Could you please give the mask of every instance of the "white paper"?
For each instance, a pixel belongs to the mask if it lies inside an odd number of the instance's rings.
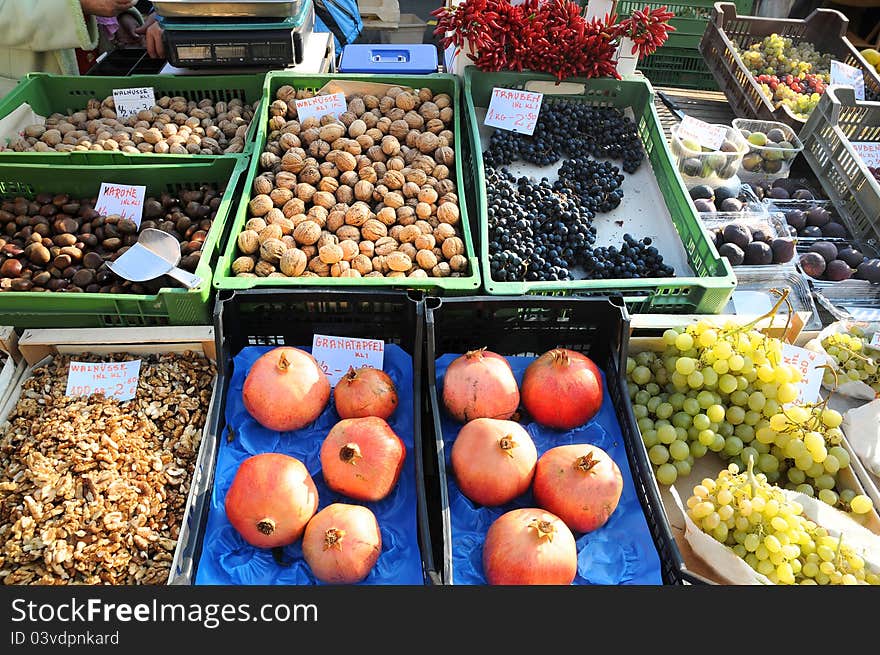
[[[741,291],[735,291],[732,298],[734,309],[734,313],[745,315],[754,315],[761,316],[769,312],[773,307],[775,303],[768,292],[746,290]]]
[[[371,367],[382,370],[384,359],[384,340],[363,339],[315,334],[313,338],[312,355],[329,379],[331,386],[335,387],[338,382],[352,367],[356,369],[365,366]]]
[[[711,124],[693,117],[694,116],[686,115],[679,125],[676,135],[679,140],[690,140],[695,141],[704,147],[719,150],[726,137],[727,131],[725,127]]]
[[[586,20],[590,22],[593,18],[597,18],[600,20],[604,20],[605,16],[614,13],[614,3],[610,0],[589,0],[586,9]]]
[[[861,380],[857,381],[849,380],[836,364],[834,359],[827,353],[822,345],[822,341],[832,334],[848,332],[852,326],[859,326],[867,335],[880,330],[880,324],[861,321],[840,320],[830,324],[821,330],[817,336],[806,343],[804,348],[820,353],[826,358],[826,362],[837,370],[840,377],[835,393],[858,400],[874,400],[877,395],[871,387]]]
[[[522,90],[508,89],[494,87],[484,123],[488,126],[529,135],[533,134],[538,118],[544,94]]]
[[[850,86],[854,88],[856,100],[865,100],[864,80],[862,71],[858,68],[850,66],[842,62],[836,60],[832,60],[830,74],[831,84]]]
[[[132,88],[113,89],[113,95],[116,114],[119,120],[124,120],[132,116],[136,116],[140,111],[152,109],[155,104],[155,96],[153,87],[130,87]]]
[[[818,368],[826,363],[825,357],[820,353],[786,343],[782,343],[782,356],[785,363],[794,366],[802,372],[802,378],[799,384],[799,393],[794,403],[802,405],[818,401],[824,369]]]
[[[7,115],[0,120],[0,147],[6,146],[11,142],[22,135],[25,128],[32,125],[45,125],[45,117],[35,113],[31,106],[27,103],[23,103]]]
[[[880,348],[880,331],[878,331],[873,334],[871,339],[869,345],[876,348]]]
[[[66,392],[66,396],[88,396],[94,393],[103,392],[105,396],[116,398],[121,401],[127,401],[135,397],[137,391],[141,359],[123,362],[70,362]]]
[[[119,215],[123,218],[133,220],[139,228],[140,226],[146,190],[146,186],[124,185],[102,182],[98,198],[94,209],[102,216]]]
[[[858,407],[851,409],[844,413],[842,428],[852,448],[866,468],[875,475],[880,476],[880,398]]]
[[[873,168],[880,167],[880,141],[863,142],[851,141],[851,145],[866,165]]]
[[[302,121],[309,117],[313,117],[319,119],[329,114],[337,118],[347,111],[347,106],[344,93],[339,92],[325,95],[318,95],[311,98],[301,99],[295,100],[297,110],[298,120]]]

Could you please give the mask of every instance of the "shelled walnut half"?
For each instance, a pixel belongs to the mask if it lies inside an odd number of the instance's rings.
[[[165,584],[168,579],[215,381],[215,365],[197,354],[185,353],[141,357],[140,379],[135,399],[124,402],[98,394],[87,397],[65,397],[70,356],[56,356],[51,363],[35,368],[0,435],[0,584]],[[106,361],[108,357],[77,355],[76,361]],[[131,360],[131,356],[113,355],[112,361]]]

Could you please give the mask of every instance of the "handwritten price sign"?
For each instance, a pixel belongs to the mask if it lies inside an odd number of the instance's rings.
[[[101,186],[95,209],[101,216],[118,215],[125,219],[133,220],[139,228],[141,222],[146,186],[140,186],[122,185],[103,182]]]
[[[880,167],[880,142],[850,142],[856,152],[861,158],[865,165],[871,167]]]
[[[727,131],[723,126],[711,124],[693,117],[689,115],[685,115],[678,128],[677,132],[677,136],[680,141],[689,140],[694,141],[705,147],[715,150],[719,150],[726,137]]]
[[[831,84],[843,85],[853,87],[855,94],[857,100],[865,100],[864,78],[861,69],[851,66],[836,60],[831,60],[830,79]]]
[[[507,89],[495,87],[493,91],[484,124],[488,126],[529,135],[533,134],[538,118],[544,94],[519,90]]]
[[[151,109],[156,104],[154,90],[152,87],[134,87],[136,88],[113,89],[113,95],[116,114],[119,120],[124,120],[132,116],[136,116],[140,111]]]
[[[332,94],[321,95],[295,101],[299,121],[303,121],[307,118],[312,117],[319,119],[328,114],[333,115],[336,119],[343,114],[347,109],[345,94],[341,92]]]
[[[368,366],[382,370],[384,358],[384,341],[380,340],[338,337],[315,334],[313,338],[312,354],[334,387],[348,371],[350,367],[359,368],[363,366]]]
[[[66,392],[66,396],[88,396],[95,393],[102,393],[107,397],[114,397],[121,401],[130,400],[136,396],[141,360],[134,360],[125,362],[70,362]]]
[[[802,377],[799,386],[799,394],[793,403],[802,404],[812,403],[818,401],[823,373],[823,369],[817,368],[825,363],[824,357],[819,353],[789,344],[783,344],[782,356],[784,363],[794,366],[801,371]]]

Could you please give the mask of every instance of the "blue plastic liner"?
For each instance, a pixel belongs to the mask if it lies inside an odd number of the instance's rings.
[[[555,446],[585,443],[595,445],[607,452],[617,464],[621,472],[624,484],[619,504],[607,523],[593,532],[579,536],[575,533],[578,555],[578,573],[573,584],[615,585],[622,584],[647,585],[662,585],[660,560],[635,489],[622,435],[603,372],[602,377],[604,394],[602,407],[596,416],[584,426],[570,431],[559,431],[543,427],[534,422],[523,425],[534,441],[539,456]],[[487,584],[482,568],[482,548],[487,530],[496,519],[509,510],[536,506],[531,489],[510,503],[499,507],[487,507],[473,503],[462,494],[456,483],[451,463],[452,444],[462,426],[440,407],[450,511],[454,584]],[[446,354],[436,360],[436,385],[441,398],[443,377],[448,366],[458,355]],[[527,367],[535,357],[507,357],[519,386]]]
[[[314,423],[298,431],[281,433],[264,428],[249,415],[242,402],[242,387],[253,362],[273,347],[258,346],[246,347],[234,358],[225,411],[226,424],[234,430],[234,439],[229,443],[226,430],[219,437],[220,443],[202,552],[195,579],[196,585],[300,585],[319,584],[303,559],[300,540],[284,548],[282,565],[276,562],[271,550],[256,548],[244,541],[225,516],[224,500],[238,467],[249,456],[268,452],[283,453],[300,459],[311,474],[319,494],[319,510],[335,502],[364,505],[374,512],[381,530],[382,551],[374,568],[361,584],[425,585],[417,528],[417,502],[413,446],[413,374],[411,356],[395,344],[385,344],[383,369],[392,379],[398,391],[399,405],[388,422],[407,447],[406,458],[397,485],[385,499],[373,504],[350,499],[329,489],[321,475],[320,448],[330,429],[340,420],[331,398],[327,408]]]

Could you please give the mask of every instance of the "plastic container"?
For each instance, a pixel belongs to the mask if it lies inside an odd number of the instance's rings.
[[[774,33],[792,39],[793,43],[810,42],[820,53],[829,54],[835,59],[863,71],[866,96],[880,93],[880,77],[859,55],[857,50],[846,37],[849,20],[841,12],[830,9],[816,9],[805,19],[785,19],[738,15],[737,8],[733,3],[717,2],[714,7],[712,17],[701,40],[699,49],[707,65],[730,103],[734,113],[739,117],[783,122],[799,132],[806,121],[796,116],[785,106],[775,107],[773,101],[767,97],[742,60],[739,51],[744,51],[752,44]]]
[[[413,433],[416,486],[418,494],[417,523],[418,537],[426,582],[440,584],[440,574],[435,570],[424,480],[424,460],[422,425],[424,392],[421,387],[423,376],[424,304],[421,296],[385,290],[372,290],[366,293],[348,290],[278,289],[258,289],[247,291],[228,291],[219,293],[214,312],[214,328],[217,344],[219,378],[218,389],[225,400],[232,372],[232,360],[244,347],[252,345],[310,345],[314,334],[359,338],[379,338],[402,347],[413,359]],[[183,552],[194,572],[198,567],[216,461],[216,448],[203,475],[207,483],[192,513],[198,518]],[[212,433],[220,439],[227,438],[224,401],[211,420]]]
[[[803,149],[803,144],[793,129],[784,123],[773,121],[763,121],[739,118],[732,121],[732,126],[740,131],[755,132],[760,132],[766,135],[775,129],[780,130],[784,136],[784,142],[793,146],[777,146],[768,141],[766,145],[757,145],[747,138],[749,150],[742,160],[738,175],[743,182],[750,184],[755,183],[768,184],[777,179],[788,177],[792,163],[797,156]]]
[[[431,44],[412,43],[398,46],[375,44],[349,44],[344,46],[339,66],[339,73],[386,73],[409,74],[428,74],[437,72],[438,64],[437,48]]]
[[[826,91],[799,135],[804,145],[803,155],[816,174],[823,189],[841,213],[847,217],[857,236],[866,239],[880,239],[880,182],[871,174],[862,158],[855,150],[853,142],[880,144],[880,102],[857,101],[853,90],[849,87],[831,86]]]
[[[484,288],[490,295],[585,295],[621,293],[630,312],[681,313],[717,313],[726,304],[735,285],[735,278],[727,261],[719,257],[697,217],[693,203],[676,171],[654,106],[652,89],[648,81],[634,76],[621,81],[596,78],[587,80],[576,78],[558,84],[551,75],[511,72],[485,73],[472,66],[464,69],[465,101],[470,147],[466,152],[473,174],[465,178],[469,209],[478,222],[480,259],[484,273]],[[640,169],[645,186],[637,197],[650,198],[651,205],[644,211],[645,223],[664,239],[670,250],[682,250],[682,264],[680,277],[549,282],[498,282],[491,279],[489,269],[486,175],[481,155],[488,138],[481,134],[481,125],[476,108],[485,109],[494,86],[515,89],[527,88],[543,92],[546,97],[563,96],[577,101],[616,107],[631,112],[648,156]],[[635,231],[632,214],[627,229]]]
[[[671,151],[676,160],[677,169],[688,189],[698,185],[708,185],[712,187],[726,186],[738,174],[743,157],[748,150],[748,144],[739,131],[730,126],[715,125],[726,129],[725,145],[730,142],[736,150],[722,151],[724,150],[712,151],[706,148],[699,148],[697,143],[687,143],[679,137],[678,132],[681,124],[677,123],[671,127]]]
[[[204,281],[195,289],[165,288],[154,295],[7,291],[0,293],[0,311],[5,317],[4,322],[20,328],[35,327],[78,327],[188,325],[210,324],[211,318],[212,275],[240,179],[247,166],[247,160],[239,158],[221,158],[206,162],[204,158],[198,163],[92,167],[64,166],[0,165],[0,199],[22,195],[32,197],[39,193],[68,193],[76,197],[97,196],[102,180],[124,184],[146,185],[146,197],[167,191],[175,192],[209,183],[225,189],[213,223],[204,243],[201,260],[195,271]]]
[[[700,213],[700,219],[712,234],[730,224],[735,223],[742,225],[749,229],[750,233],[759,228],[766,234],[770,242],[778,238],[796,239],[788,234],[786,223],[783,214],[777,213],[762,214],[744,211],[738,212]],[[767,267],[770,266],[779,268],[784,267],[794,269],[797,256],[793,246],[792,251],[792,258],[787,262],[764,264],[745,264],[733,265],[733,269],[739,280],[742,269],[749,268],[768,271]],[[723,240],[716,243],[716,247],[720,248]]]
[[[67,113],[83,110],[90,99],[102,101],[117,89],[152,86],[157,100],[163,95],[178,96],[197,101],[208,98],[216,102],[239,98],[254,107],[256,117],[260,112],[257,104],[261,100],[265,73],[246,75],[224,75],[186,76],[162,75],[101,76],[70,76],[30,73],[24,77],[14,89],[0,100],[0,119],[24,103],[28,103],[37,114],[46,117],[56,112]],[[0,151],[0,163],[91,165],[108,165],[158,163],[180,163],[210,161],[218,157],[247,157],[253,149],[253,142],[256,131],[256,119],[250,124],[243,152],[236,155],[213,155],[129,154],[116,151],[54,152],[28,152]]]
[[[426,87],[436,92],[445,92],[453,98],[453,105],[457,110],[454,115],[454,142],[456,149],[454,173],[459,198],[460,226],[469,264],[468,273],[466,277],[426,278],[342,278],[324,277],[252,278],[236,277],[231,270],[232,263],[238,255],[237,238],[248,218],[248,203],[251,197],[254,178],[259,174],[259,156],[252,158],[239,205],[236,212],[227,244],[218,264],[214,284],[218,289],[281,288],[301,287],[360,288],[402,288],[431,290],[435,293],[471,293],[480,287],[479,265],[475,254],[462,180],[467,180],[464,175],[460,99],[460,85],[456,76],[449,74],[417,75],[369,75],[347,74],[305,75],[283,72],[272,72],[267,75],[264,93],[264,108],[258,115],[259,129],[256,141],[256,152],[262,152],[267,136],[268,108],[278,88],[287,84],[300,88],[319,89],[332,80],[380,83],[409,86],[416,89]]]
[[[659,555],[663,583],[678,584],[683,563],[660,504],[659,491],[628,400],[624,376],[629,330],[629,317],[620,298],[610,299],[606,297],[578,298],[522,296],[518,297],[426,298],[426,394],[425,409],[432,419],[426,424],[433,426],[435,471],[426,470],[427,493],[432,511],[431,531],[435,536],[435,562],[442,562],[443,582],[452,585],[454,576],[449,499],[447,489],[447,476],[453,475],[446,468],[441,417],[441,402],[436,384],[436,360],[442,355],[484,347],[503,356],[523,355],[536,356],[561,345],[587,354],[603,372],[619,423],[632,476],[653,541]]]

